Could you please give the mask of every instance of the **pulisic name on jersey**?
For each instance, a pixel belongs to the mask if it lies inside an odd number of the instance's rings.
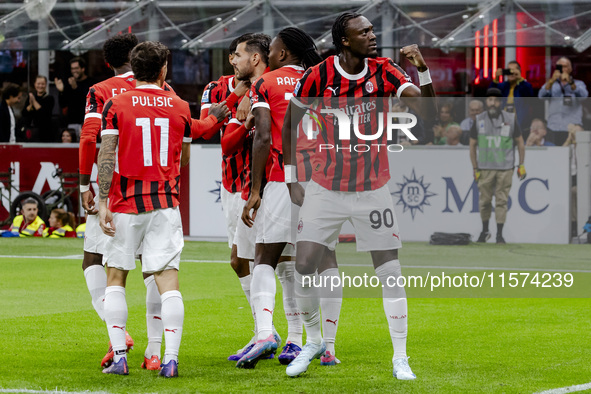
[[[173,102],[172,104],[173,98],[171,97],[161,97],[139,96],[132,96],[132,104],[135,108],[136,105],[147,107],[173,107]]]

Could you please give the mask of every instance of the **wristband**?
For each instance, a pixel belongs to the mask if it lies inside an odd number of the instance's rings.
[[[82,193],[86,192],[90,190],[90,185],[80,185],[80,193]]]
[[[419,83],[421,87],[422,86],[427,85],[432,83],[430,73],[428,68],[426,71],[422,72],[418,72]]]
[[[287,184],[292,183],[296,183],[297,181],[296,170],[296,166],[292,165],[285,165],[284,167],[285,179],[285,183]]]

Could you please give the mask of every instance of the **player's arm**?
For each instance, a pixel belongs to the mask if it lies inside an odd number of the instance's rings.
[[[252,160],[253,165],[251,174],[252,178],[252,183],[251,194],[243,210],[242,219],[245,224],[249,227],[253,226],[254,220],[261,201],[260,194],[260,190],[264,174],[267,161],[270,153],[272,120],[270,108],[262,106],[259,106],[252,109],[256,128],[255,132],[253,145]],[[251,208],[253,211],[253,216],[250,215]]]
[[[198,121],[190,117],[190,111],[189,107],[186,102],[186,114],[181,154],[181,167],[188,165],[190,161],[192,136],[193,128],[193,123]]]
[[[302,205],[304,196],[304,188],[297,182],[296,169],[297,165],[295,156],[292,161],[292,155],[295,151],[295,149],[292,150],[292,142],[296,145],[297,132],[294,132],[307,110],[295,104],[295,100],[290,100],[286,112],[282,129],[282,141],[285,178],[292,202],[300,206]]]
[[[436,95],[429,73],[427,65],[417,45],[413,44],[400,49],[401,54],[405,56],[417,69],[419,73],[419,79],[420,89],[414,85],[410,85],[402,91],[400,95],[405,103],[425,120],[435,119],[437,112],[437,108],[435,100]],[[423,99],[425,98],[432,98],[430,99]],[[421,101],[419,98],[423,98]]]
[[[109,236],[114,236],[115,232],[115,226],[114,228],[112,213],[108,210],[107,201],[112,182],[115,160],[116,149],[118,142],[118,134],[103,134],[102,137],[101,147],[99,151],[98,160],[99,192],[99,215],[100,225],[104,233]]]
[[[97,162],[98,168],[99,192],[99,223],[104,233],[109,236],[114,236],[116,230],[113,221],[113,217],[107,206],[107,201],[111,187],[116,158],[116,152],[118,144],[119,134],[118,126],[117,122],[112,122],[116,112],[112,109],[113,101],[108,101],[102,113],[103,121],[103,125],[101,135],[101,147],[99,151]]]
[[[191,143],[183,142],[182,147],[181,163],[181,167],[188,165],[190,161]]]
[[[230,115],[230,111],[225,101],[219,104],[215,103],[210,105],[207,110],[209,115],[203,119],[192,119],[191,130],[193,140],[194,139],[199,138],[203,138],[207,140],[213,137],[219,130],[217,126],[221,127],[226,117]]]
[[[103,104],[101,99],[97,97],[95,89],[91,88],[87,96],[86,105],[87,110],[81,132],[79,148],[79,181],[81,200],[83,207],[87,213],[92,215],[98,212],[94,204],[92,193],[90,190],[90,185],[92,169],[96,152],[96,146],[97,136],[101,128],[102,112]]]
[[[230,120],[221,139],[221,144],[223,155],[230,156],[234,154],[243,147],[247,137],[254,124],[254,115],[250,112],[245,122],[243,123],[234,118]]]

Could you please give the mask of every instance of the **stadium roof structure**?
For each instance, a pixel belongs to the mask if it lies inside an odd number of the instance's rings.
[[[100,49],[105,39],[121,32],[132,31],[141,40],[159,40],[172,49],[188,50],[194,53],[211,48],[226,48],[232,38],[246,32],[265,32],[272,35],[287,26],[298,26],[312,35],[320,48],[327,49],[332,45],[330,30],[336,16],[345,11],[360,11],[374,23],[379,45],[387,50],[412,43],[444,50],[480,46],[486,41],[501,47],[531,46],[572,47],[581,52],[591,46],[591,2],[587,0],[492,0],[486,1],[436,0],[171,0],[107,1],[103,0],[25,0],[0,4],[0,50],[67,50],[78,53],[93,49]]]

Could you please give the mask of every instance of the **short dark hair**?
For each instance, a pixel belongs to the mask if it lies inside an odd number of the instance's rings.
[[[39,202],[34,198],[30,197],[26,199],[22,202],[21,208],[28,204],[33,204],[37,206],[38,208]]]
[[[296,56],[306,69],[320,63],[322,59],[316,50],[316,46],[311,36],[301,29],[294,27],[289,27],[282,30],[278,33],[277,37],[281,39],[286,48],[295,56]]]
[[[105,61],[113,68],[118,68],[129,62],[129,58],[131,50],[139,43],[137,38],[134,34],[128,33],[123,34],[119,34],[107,40],[103,46],[103,52]]]
[[[42,75],[37,75],[35,79],[35,81],[38,79],[44,79],[46,83],[48,82],[48,78],[46,76]]]
[[[239,36],[231,41],[228,49],[229,49],[230,54],[233,54],[236,50],[238,44]]]
[[[358,13],[346,12],[337,17],[332,27],[332,35],[333,43],[336,49],[337,54],[341,53],[344,48],[342,43],[342,39],[347,37],[346,32],[347,25],[350,20],[364,15]]]
[[[259,33],[248,33],[239,37],[237,40],[236,46],[244,42],[248,53],[258,53],[261,57],[264,63],[267,65],[269,64],[269,48],[271,40],[271,37],[265,34]]]
[[[138,44],[132,51],[130,57],[131,66],[135,76],[136,80],[147,82],[156,82],[162,68],[166,65],[169,53],[170,53],[168,49],[163,43],[148,41]]]
[[[86,62],[83,58],[79,57],[75,57],[71,59],[69,63],[70,63],[70,65],[77,62],[81,68],[86,68]]]
[[[9,99],[11,97],[18,97],[21,92],[19,85],[12,83],[8,83],[4,88],[2,91],[2,99],[5,100]]]
[[[508,65],[511,64],[515,64],[520,71],[521,71],[521,67],[519,63],[520,62],[515,61],[517,60],[511,60],[513,61],[509,61],[508,64]]]

